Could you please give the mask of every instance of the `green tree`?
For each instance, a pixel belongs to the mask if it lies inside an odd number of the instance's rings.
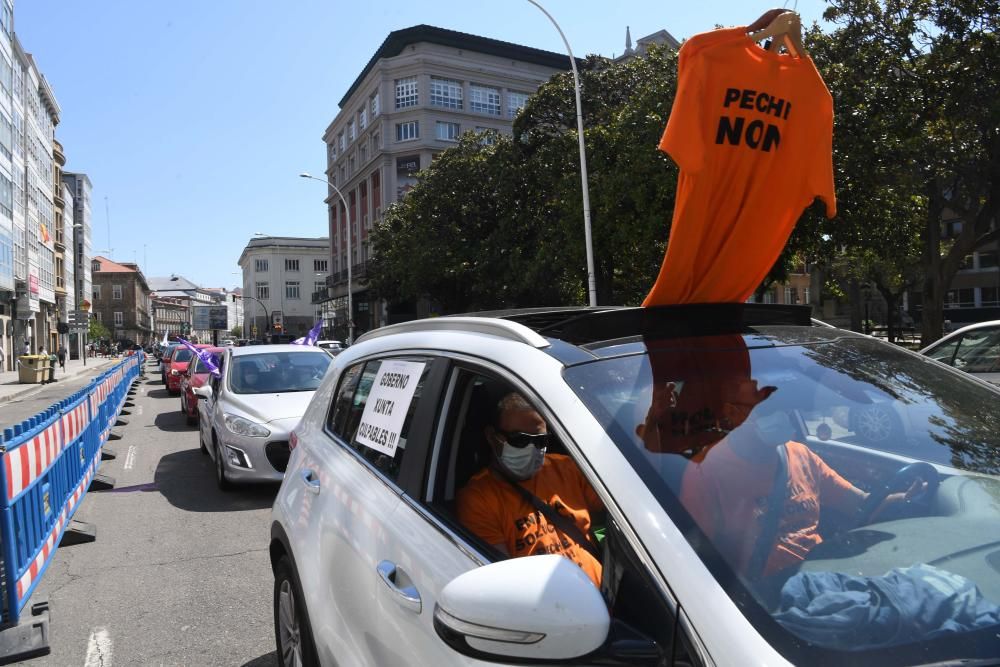
[[[88,334],[89,339],[92,341],[103,339],[110,339],[111,333],[103,323],[95,317],[91,317],[89,321]]]
[[[845,192],[857,215],[846,214],[844,229],[830,228],[837,242],[894,265],[891,273],[911,276],[914,263],[922,264],[922,337],[926,344],[941,336],[944,292],[967,255],[1000,237],[995,221],[1000,205],[1000,38],[1000,2],[996,0],[831,0],[825,18],[839,26],[819,51],[826,64],[823,72],[839,106],[837,133],[847,138],[836,145],[852,155],[839,156],[838,195]],[[962,232],[952,239],[941,238],[942,219],[947,216],[963,220]],[[912,258],[914,236],[919,238],[920,262]]]
[[[513,137],[464,135],[457,146],[440,154],[418,177],[418,183],[402,201],[392,206],[372,233],[373,255],[368,284],[383,297],[401,300],[429,298],[439,303],[445,312],[521,306],[587,303],[587,277],[574,94],[571,73],[557,74],[533,95],[514,123]],[[587,59],[581,70],[598,296],[600,303],[639,303],[655,279],[663,257],[673,205],[677,169],[657,148],[675,91],[676,53],[653,48],[648,56],[617,64],[594,56]]]
[[[231,329],[230,333],[233,337],[238,339],[243,337],[242,336],[243,331],[242,327],[237,325]]]

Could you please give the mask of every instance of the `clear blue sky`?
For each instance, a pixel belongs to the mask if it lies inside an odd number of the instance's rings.
[[[93,184],[94,250],[109,248],[107,218],[114,260],[144,262],[146,275],[180,274],[203,286],[238,286],[237,260],[248,239],[256,231],[278,235],[323,236],[327,231],[323,185],[296,177],[302,170],[321,175],[326,162],[321,133],[338,112],[337,102],[390,31],[423,23],[559,52],[565,50],[555,30],[537,9],[524,0],[481,3],[452,0],[368,3],[325,0],[260,1],[256,0],[100,0],[89,2],[58,0],[15,0],[15,30],[51,84],[63,111],[56,135],[65,148],[68,170],[88,172]],[[746,24],[777,3],[754,0],[637,0],[616,3],[592,0],[546,0],[541,4],[559,21],[576,55],[622,53],[627,25],[634,39],[665,28],[680,40],[714,26]],[[797,6],[806,24],[820,19],[825,2],[802,0]]]

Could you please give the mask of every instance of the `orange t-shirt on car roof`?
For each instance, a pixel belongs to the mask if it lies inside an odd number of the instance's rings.
[[[681,167],[668,248],[656,282],[642,305],[647,306],[687,303],[743,302],[752,295],[778,258],[800,214],[817,196],[824,201],[828,218],[836,214],[832,161],[833,101],[811,58],[783,55],[762,49],[745,34],[745,27],[712,31],[695,36],[686,41],[679,54],[677,95],[660,146]]]

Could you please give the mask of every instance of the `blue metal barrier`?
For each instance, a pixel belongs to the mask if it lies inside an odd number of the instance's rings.
[[[18,624],[20,614],[47,568],[52,556],[100,465],[101,449],[121,411],[129,387],[142,370],[146,355],[138,352],[96,378],[84,389],[15,426],[4,430],[0,443],[0,548],[3,560],[0,570],[0,595],[3,601],[1,628]]]

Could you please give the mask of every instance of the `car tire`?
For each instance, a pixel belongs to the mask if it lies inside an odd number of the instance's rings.
[[[312,638],[308,615],[305,610],[300,587],[288,557],[284,556],[279,560],[275,570],[275,577],[273,599],[273,613],[275,629],[276,653],[278,664],[283,667],[291,667],[296,664],[305,667],[316,667],[319,663],[316,649]]]
[[[222,445],[213,437],[215,448],[215,467],[216,479],[218,487],[222,492],[227,492],[232,490],[232,483],[227,479],[224,467]]]
[[[902,424],[898,416],[889,405],[880,403],[874,403],[867,405],[854,407],[850,410],[849,417],[850,428],[865,444],[878,447],[892,441],[900,436],[902,432]]]

